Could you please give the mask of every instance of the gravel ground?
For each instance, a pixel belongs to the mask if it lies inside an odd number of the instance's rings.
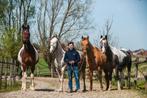
[[[59,92],[58,93],[57,88],[59,88],[59,81],[58,79],[50,78],[35,78],[35,85],[36,83],[35,89],[37,90],[33,91],[29,90],[29,89],[26,91],[20,91],[22,90],[10,92],[4,93],[0,93],[0,98],[147,98],[138,93],[138,92],[130,90],[125,90],[117,91],[119,90],[104,91],[100,91],[98,83],[94,82],[93,88],[95,89],[93,91],[89,91],[83,92],[82,91],[70,93],[66,92],[68,91],[67,82],[67,80],[65,80],[64,85],[64,92]],[[87,86],[89,86],[89,82],[87,82]]]

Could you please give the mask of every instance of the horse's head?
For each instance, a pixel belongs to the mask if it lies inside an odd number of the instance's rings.
[[[49,41],[50,45],[50,53],[53,53],[56,49],[58,44],[58,40],[57,36],[53,36]]]
[[[30,39],[30,38],[29,25],[23,25],[22,28],[22,39],[24,44],[26,44]]]
[[[100,47],[103,53],[105,53],[109,45],[108,44],[107,35],[103,36],[101,34],[100,41]]]
[[[81,44],[83,53],[86,54],[89,47],[89,36],[85,37],[82,36],[82,39]]]

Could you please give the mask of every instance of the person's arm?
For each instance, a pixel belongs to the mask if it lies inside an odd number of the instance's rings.
[[[64,62],[67,63],[69,62],[68,59],[67,53],[66,51],[64,58]]]
[[[80,56],[78,52],[76,54],[76,61],[74,62],[79,63],[80,61]]]

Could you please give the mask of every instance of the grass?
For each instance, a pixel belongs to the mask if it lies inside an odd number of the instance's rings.
[[[145,81],[139,80],[137,82],[137,86],[132,89],[136,91],[141,95],[142,95],[143,98],[147,98],[147,89],[145,89],[145,84],[147,84]]]
[[[16,82],[13,86],[9,86],[9,84],[5,89],[4,85],[3,85],[2,86],[0,90],[0,93],[5,92],[17,91],[20,90],[21,86],[21,82],[19,81],[20,82]],[[4,83],[4,81],[2,81],[2,84],[5,84]]]
[[[38,64],[37,62],[35,74],[37,75],[37,72],[38,72],[40,76],[49,76],[49,72],[50,74],[49,70],[48,65],[43,58],[40,58]],[[39,71],[37,71],[37,70],[38,70]]]
[[[141,77],[143,77],[143,79],[140,80],[137,80],[137,86],[133,85],[134,86],[133,88],[133,90],[137,91],[140,94],[142,95],[145,96],[144,98],[147,98],[147,90],[145,90],[145,83],[146,83],[144,78],[144,79],[143,74],[145,75],[147,75],[147,63],[143,63],[138,65],[139,72],[138,73]],[[135,65],[134,64],[132,64],[132,68],[131,68],[131,78],[132,78],[132,83],[134,83],[134,75],[135,75]],[[140,61],[144,61],[144,58],[140,58]],[[142,73],[140,73],[140,70]],[[143,74],[142,73],[143,73]]]

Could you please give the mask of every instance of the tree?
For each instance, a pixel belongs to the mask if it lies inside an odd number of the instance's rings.
[[[2,52],[3,56],[7,56],[11,57],[16,58],[21,44],[21,27],[23,23],[27,24],[32,16],[33,18],[33,16],[35,9],[34,5],[32,4],[31,3],[32,0],[1,0],[0,3],[1,7],[0,5],[0,27],[1,27],[0,31],[1,35],[0,38],[1,44],[0,42],[0,47],[3,51],[7,51],[6,52]]]
[[[37,15],[37,22],[38,26],[39,38],[43,47],[46,47],[46,43],[47,43],[49,37],[52,37],[56,33],[59,39],[64,39],[67,35],[69,40],[77,37],[77,35],[84,30],[90,29],[92,27],[88,24],[90,23],[88,20],[88,13],[91,2],[91,0],[44,0],[40,1],[40,0],[36,3],[39,4],[40,3],[39,7],[39,11]]]
[[[99,46],[99,40],[101,35],[107,35],[108,40],[109,44],[117,46],[118,42],[117,39],[114,38],[113,33],[111,30],[112,28],[113,20],[107,19],[103,28],[99,30],[98,34],[99,32],[99,34],[97,38],[95,39],[94,40],[94,44],[97,46]]]

